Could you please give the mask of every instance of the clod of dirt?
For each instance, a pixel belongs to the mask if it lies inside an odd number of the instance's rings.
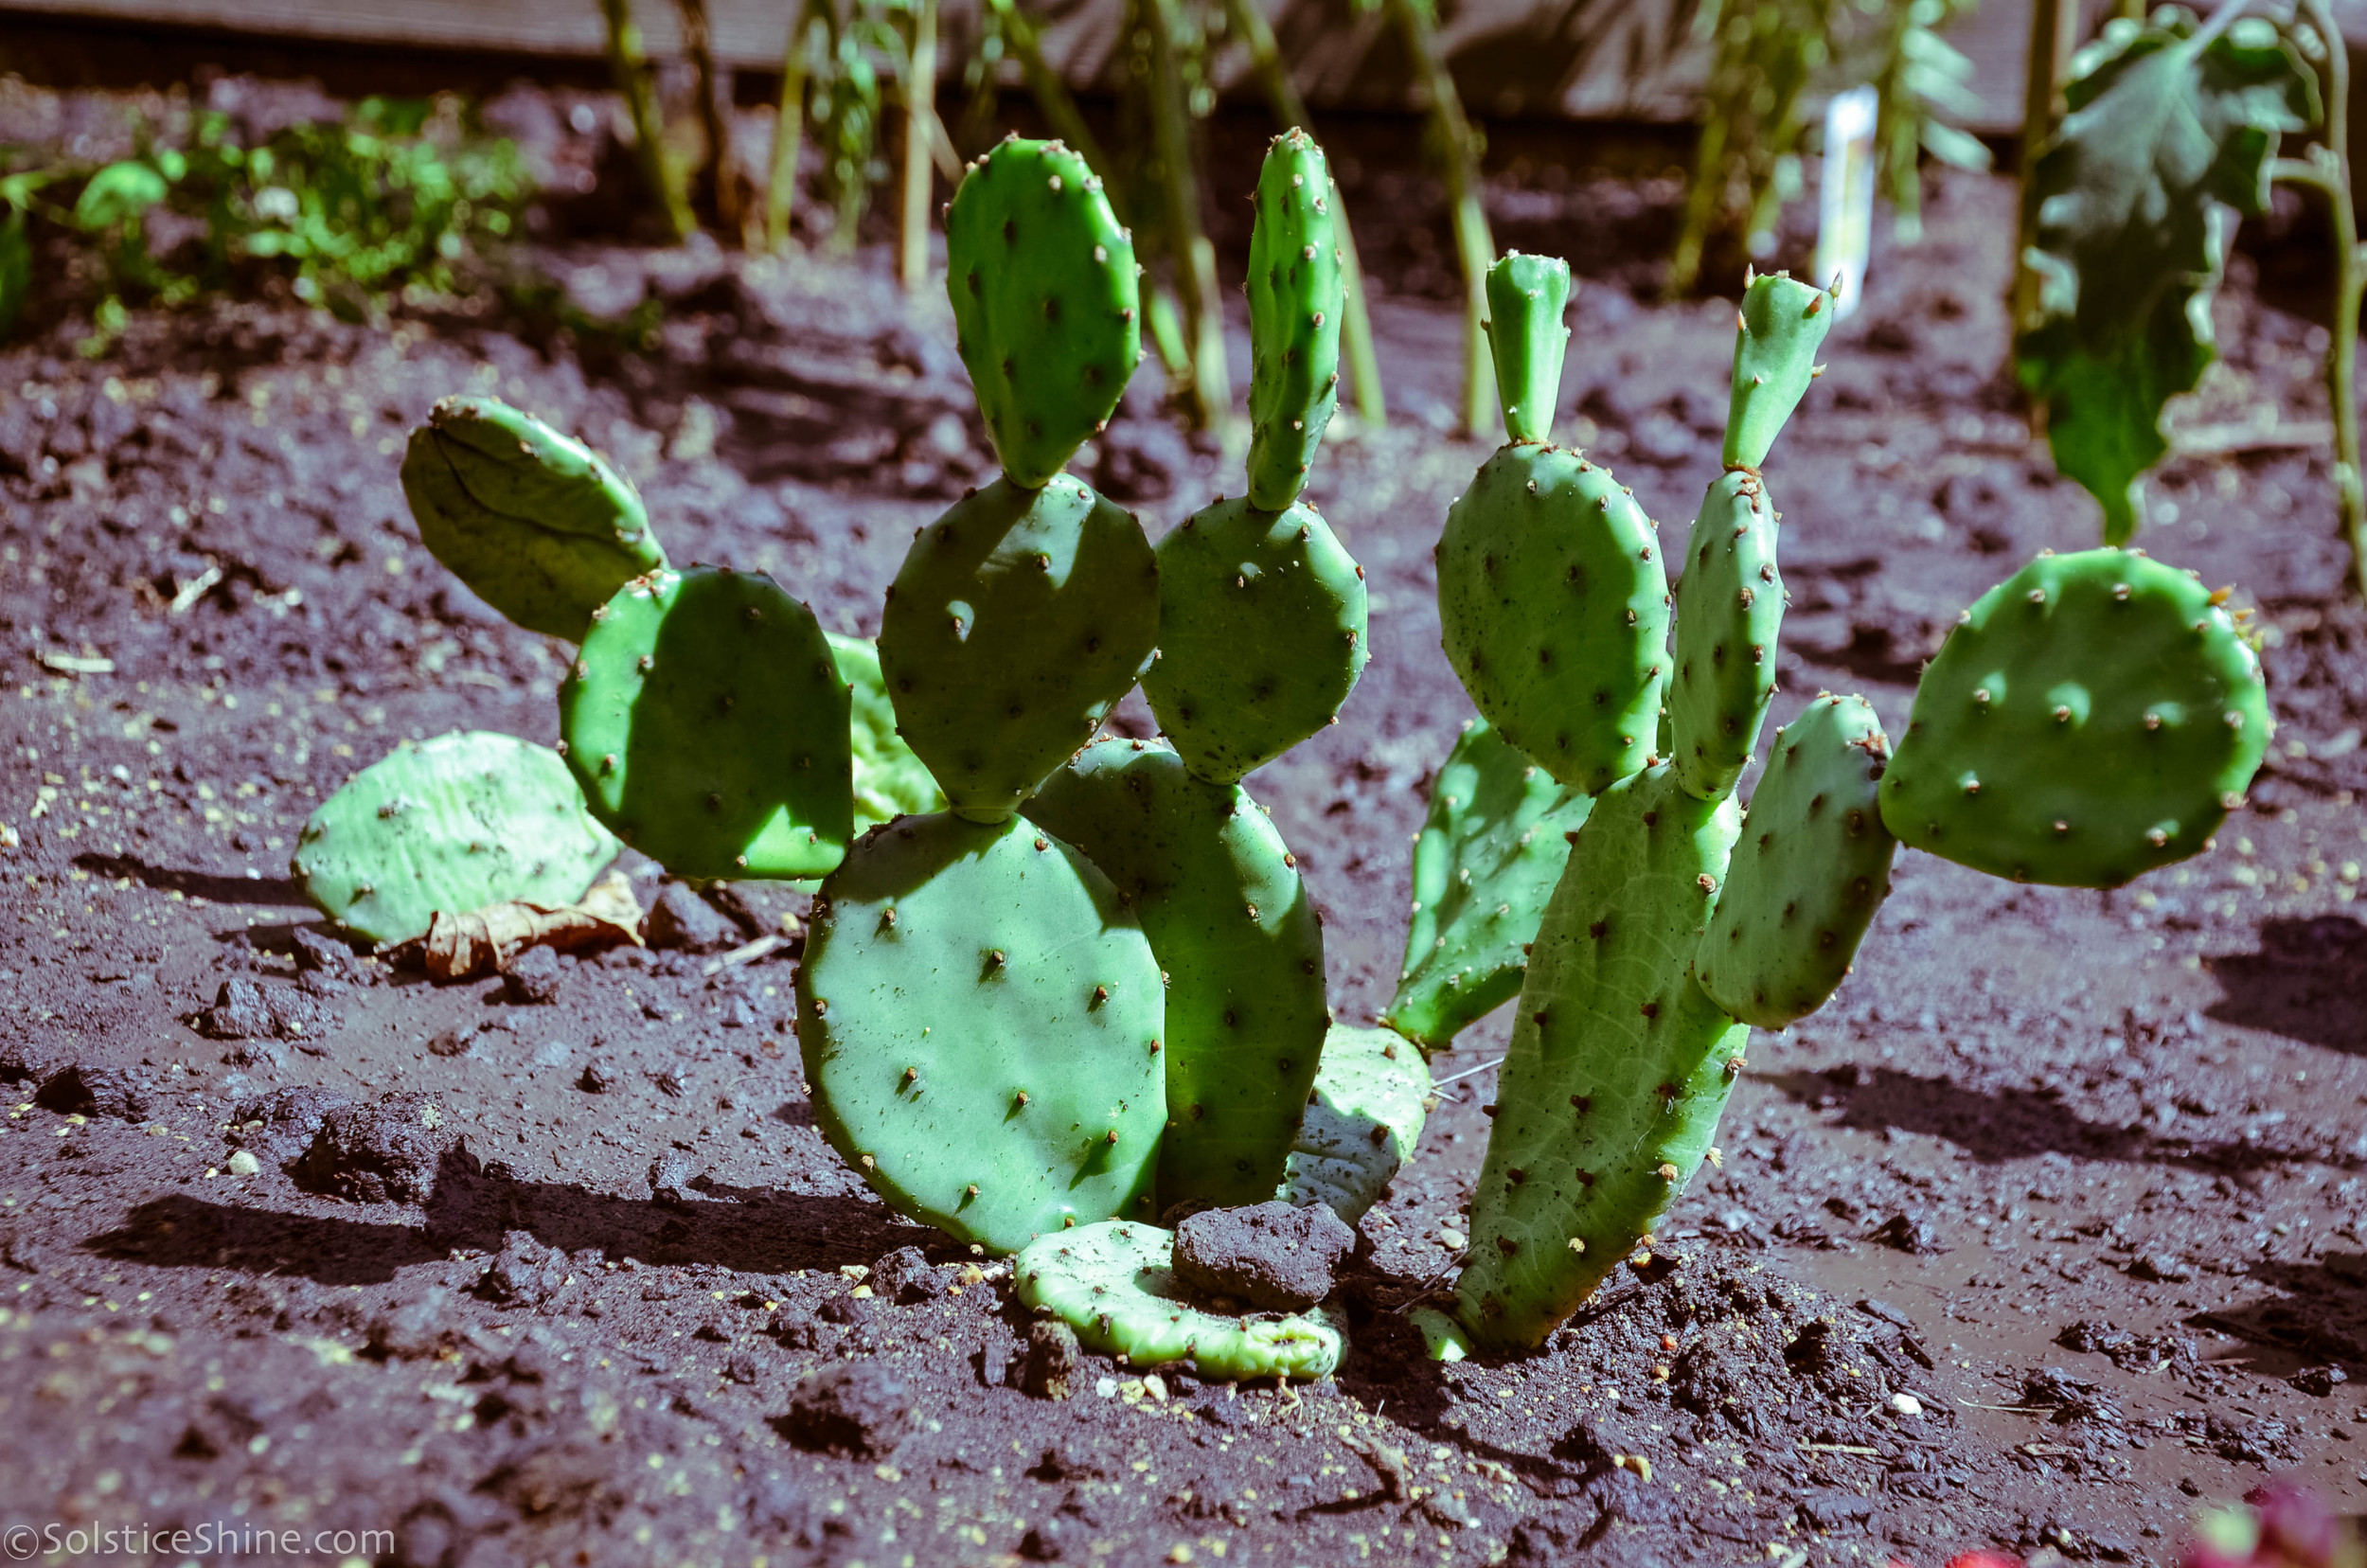
[[[486,1299],[507,1306],[540,1307],[561,1290],[565,1274],[564,1257],[542,1246],[529,1233],[512,1230],[505,1233],[503,1248],[479,1280],[478,1291]]]
[[[44,1079],[34,1099],[40,1107],[59,1113],[137,1120],[147,1112],[151,1093],[147,1074],[135,1068],[115,1068],[78,1062],[59,1069]]]
[[[1069,1399],[1081,1353],[1076,1334],[1065,1323],[1047,1321],[1030,1324],[1026,1358],[1023,1367],[1021,1386],[1031,1397],[1059,1400]]]
[[[691,1161],[677,1153],[669,1153],[652,1161],[649,1180],[653,1200],[662,1206],[676,1207],[686,1205],[699,1179]]]
[[[240,1103],[234,1111],[230,1141],[265,1162],[282,1168],[302,1158],[311,1148],[329,1114],[352,1106],[349,1097],[328,1089],[302,1086],[279,1090],[258,1100]]]
[[[738,945],[742,935],[739,925],[682,882],[668,882],[662,887],[645,920],[644,938],[654,949],[700,953],[715,952]]]
[[[2045,1367],[2026,1377],[2020,1399],[2024,1404],[2052,1408],[2056,1424],[2069,1424],[2087,1419],[2117,1424],[2123,1416],[2109,1395],[2090,1381],[2059,1367]]]
[[[29,1081],[37,1084],[49,1076],[54,1069],[51,1060],[32,1047],[19,1043],[0,1047],[0,1082],[13,1083]]]
[[[1234,1296],[1268,1310],[1294,1311],[1312,1307],[1331,1292],[1335,1266],[1355,1245],[1356,1232],[1325,1204],[1298,1208],[1279,1200],[1243,1208],[1205,1210],[1185,1218],[1176,1231],[1172,1267],[1178,1278],[1192,1288],[1213,1294]]]
[[[371,1321],[366,1331],[371,1351],[381,1356],[410,1360],[436,1354],[445,1347],[451,1337],[452,1311],[447,1291],[432,1286],[422,1296],[381,1314]]]
[[[874,1363],[856,1363],[824,1370],[803,1381],[792,1395],[788,1411],[775,1424],[783,1436],[805,1450],[869,1456],[886,1454],[900,1442],[912,1424],[914,1405],[908,1385]]]
[[[2196,1276],[2196,1270],[2189,1264],[2172,1255],[2162,1253],[2142,1256],[2130,1264],[2127,1272],[2131,1277],[2146,1281],[2163,1283],[2182,1283],[2192,1281]]]
[[[874,1264],[867,1280],[878,1297],[905,1305],[942,1297],[947,1289],[947,1281],[917,1246],[906,1246],[889,1254]]]
[[[344,984],[355,984],[365,982],[367,974],[349,947],[327,934],[305,927],[298,927],[290,934],[290,940],[295,963],[302,972]]]
[[[578,1087],[584,1092],[592,1094],[602,1094],[608,1090],[614,1081],[610,1075],[597,1063],[589,1063],[584,1068],[577,1082]]]
[[[512,1005],[543,1005],[557,1001],[563,970],[559,954],[548,946],[536,946],[528,949],[512,960],[504,976],[504,995]]]
[[[2303,1368],[2292,1375],[2287,1381],[2290,1385],[2303,1393],[2321,1398],[2329,1397],[2338,1386],[2347,1383],[2349,1376],[2342,1366],[2327,1364]]]
[[[467,1156],[438,1100],[424,1093],[411,1091],[391,1094],[369,1105],[345,1107],[329,1112],[299,1168],[300,1179],[311,1187],[354,1201],[368,1203],[417,1203],[424,1200],[433,1186],[438,1167],[447,1155]]]
[[[198,1033],[216,1040],[316,1040],[336,1024],[336,1013],[315,996],[293,987],[264,984],[248,978],[233,978],[221,983],[214,1004],[200,1014],[194,1023]]]
[[[1949,1250],[1938,1240],[1936,1228],[1923,1216],[1902,1212],[1894,1215],[1872,1232],[1870,1238],[1878,1243],[1913,1256],[1934,1256]]]

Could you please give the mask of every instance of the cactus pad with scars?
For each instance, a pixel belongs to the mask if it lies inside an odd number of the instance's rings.
[[[895,580],[883,615],[878,651],[903,739],[930,769],[954,811],[983,821],[1006,816],[1055,769],[1087,740],[1148,664],[1159,634],[1160,601],[1157,561],[1135,518],[1064,474],[1033,490],[1002,479],[965,498],[918,533]]]
[[[420,742],[408,742],[356,775],[311,814],[299,835],[291,869],[304,896],[343,930],[383,944],[423,935],[436,911],[457,915],[513,900],[558,905],[577,900],[618,849],[615,839],[593,818],[573,777],[556,753],[503,734],[456,731]]]
[[[1710,486],[1691,531],[1676,596],[1675,671],[1667,699],[1678,781],[1692,793],[1706,799],[1732,792],[1753,755],[1776,679],[1776,646],[1785,606],[1785,591],[1776,568],[1776,521],[1764,483],[1754,472],[1728,471]]]
[[[1586,820],[1593,797],[1559,784],[1521,751],[1505,743],[1484,720],[1468,722],[1437,773],[1427,820],[1413,847],[1413,904],[1401,977],[1382,1022],[1429,1052],[1446,1049],[1459,1030],[1519,993],[1526,961],[1524,951],[1569,859],[1570,838]]]
[[[1024,810],[1030,821],[1071,845],[1108,876],[1139,921],[1166,981],[1165,1073],[1168,1121],[1158,1167],[1161,1208],[1185,1200],[1231,1207],[1269,1200],[1282,1177],[1327,1029],[1321,925],[1289,850],[1263,811],[1238,787],[1192,777],[1173,752],[1140,741],[1106,740],[1088,748],[1051,778]]]
[[[628,584],[598,613],[559,696],[567,760],[595,812],[624,840],[679,875],[710,878],[803,878],[826,874],[839,864],[850,836],[849,701],[831,650],[811,613],[766,576],[704,567],[652,574]]]
[[[1747,287],[1739,310],[1729,418],[1722,452],[1724,465],[1756,471],[1764,462],[1778,434],[1806,391],[1816,370],[1814,357],[1834,320],[1833,297],[1823,290],[1778,273],[1755,276]]]
[[[1274,514],[1238,499],[1216,503],[1167,533],[1159,545],[1160,657],[1143,676],[1144,690],[1164,731],[1196,775],[1223,783],[1237,780],[1326,726],[1349,694],[1368,659],[1364,575],[1318,513],[1302,503]]]
[[[1680,787],[1667,764],[1616,783],[1596,799],[1535,941],[1498,1090],[1498,1109],[1471,1206],[1471,1252],[1457,1285],[1457,1316],[1476,1341],[1503,1347],[1534,1346],[1598,1286],[1673,1200],[1702,1158],[1735,1078],[1747,1027],[1719,1010],[1694,981],[1690,966],[1736,832],[1738,813],[1731,797],[1704,802]]]
[[[1337,1368],[1345,1351],[1344,1321],[1325,1308],[1298,1314],[1219,1314],[1192,1306],[1171,1270],[1173,1234],[1155,1226],[1118,1220],[1041,1237],[1013,1259],[1016,1296],[1023,1305],[1050,1312],[1070,1326],[1087,1349],[1124,1357],[1132,1368],[1183,1363],[1204,1381],[1222,1381],[1266,1377],[1321,1380]]]
[[[1839,987],[1876,911],[1887,895],[1895,840],[1880,820],[1878,794],[1889,756],[1889,744],[1873,708],[1861,697],[1822,694],[1776,735],[1766,772],[1753,795],[1713,916],[1694,963],[1702,989],[1727,1012],[1761,1028],[1779,1029],[1818,1009]]]
[[[1321,1062],[1288,1162],[1284,1182],[1275,1196],[1298,1205],[1325,1203],[1353,1226],[1382,1194],[1398,1170],[1413,1159],[1425,1120],[1424,1101],[1433,1087],[1428,1066],[1420,1052],[1391,1030],[1334,1025],[1325,1039]]]
[[[573,641],[582,639],[594,612],[630,579],[667,564],[632,487],[595,452],[533,417],[487,397],[453,397],[436,402],[427,422],[413,432],[400,474],[405,494],[428,549],[484,600],[521,627]]]
[[[2190,577],[2128,550],[2108,548],[2039,558],[1978,600],[1951,632],[1920,682],[1909,726],[1880,786],[1882,819],[1903,842],[1993,875],[2056,884],[2109,887],[2200,851],[2249,785],[2269,743],[2271,722],[2256,657],[2210,592]]]
[[[1021,818],[982,825],[941,812],[871,830],[822,887],[796,982],[798,1035],[817,1123],[834,1149],[897,1211],[996,1252],[1015,1252],[1038,1234],[1148,1210],[1165,1109],[1162,983],[1148,942],[1107,879],[1078,852]]]
[[[955,319],[958,347],[1006,475],[1023,490],[1041,487],[1107,422],[1140,358],[1140,299],[1133,244],[1085,161],[1061,144],[1010,137],[970,165],[946,211],[948,290]]]
[[[1571,290],[1571,274],[1566,260],[1515,251],[1495,262],[1486,272],[1485,285],[1490,315],[1488,333],[1508,438],[1517,445],[1547,442],[1557,406],[1569,332],[1563,319]]]
[[[853,828],[858,831],[906,814],[921,814],[944,809],[945,801],[933,777],[897,733],[894,710],[881,670],[876,645],[870,639],[825,632],[838,670],[849,692]]]
[[[1265,158],[1254,202],[1255,212],[1246,289],[1251,312],[1252,376],[1250,398],[1252,439],[1248,463],[1250,502],[1263,511],[1279,512],[1295,501],[1336,408],[1340,332],[1345,301],[1328,165],[1320,147],[1301,129],[1294,128],[1274,138]]]

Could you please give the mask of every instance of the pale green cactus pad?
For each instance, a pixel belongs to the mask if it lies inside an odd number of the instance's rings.
[[[1320,1064],[1287,1166],[1285,1179],[1276,1196],[1300,1206],[1323,1202],[1351,1226],[1377,1202],[1398,1170],[1413,1159],[1424,1124],[1432,1077],[1420,1052],[1392,1030],[1334,1025],[1326,1037]]]
[[[1779,273],[1756,276],[1749,283],[1737,313],[1737,337],[1727,430],[1722,454],[1725,465],[1755,471],[1763,464],[1778,434],[1806,393],[1817,370],[1814,358],[1836,316],[1830,294]]]

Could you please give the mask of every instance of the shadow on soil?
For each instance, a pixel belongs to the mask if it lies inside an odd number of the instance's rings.
[[[2350,1055],[2367,1055],[2367,925],[2349,916],[2329,915],[2312,918],[2270,919],[2260,927],[2258,952],[2212,957],[2206,964],[2227,994],[2207,1012],[2219,1022],[2269,1031]]]
[[[2201,1314],[2195,1322],[2262,1345],[2292,1352],[2310,1364],[2340,1364],[2355,1378],[2367,1374],[2367,1254],[2335,1253],[2315,1260],[2255,1262],[2248,1277],[2284,1292],[2282,1296]]]

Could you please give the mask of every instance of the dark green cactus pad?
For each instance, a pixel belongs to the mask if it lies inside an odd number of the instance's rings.
[[[1753,754],[1775,684],[1777,646],[1786,597],[1776,563],[1776,516],[1760,476],[1736,469],[1713,481],[1692,527],[1676,596],[1675,673],[1668,692],[1672,746],[1680,784],[1704,799],[1732,792]]]
[[[1834,321],[1833,297],[1823,290],[1780,273],[1756,276],[1747,286],[1739,310],[1729,419],[1721,457],[1726,466],[1760,469],[1781,430],[1805,394],[1817,370],[1814,356]]]
[[[489,604],[523,628],[580,642],[593,615],[627,580],[667,564],[632,487],[594,451],[528,415],[487,397],[442,399],[411,437],[400,477],[423,542],[432,553]]]
[[[1246,286],[1251,316],[1252,365],[1249,492],[1251,503],[1266,512],[1280,512],[1296,501],[1336,407],[1340,331],[1345,302],[1328,163],[1319,146],[1302,129],[1294,128],[1272,139],[1254,200],[1255,214]]]
[[[1395,996],[1380,1021],[1427,1051],[1445,1050],[1461,1029],[1519,993],[1526,967],[1525,946],[1535,937],[1544,909],[1568,862],[1571,839],[1592,810],[1593,797],[1557,783],[1526,755],[1504,742],[1485,721],[1469,722],[1437,774],[1424,828],[1413,844],[1413,900],[1404,963]]]
[[[870,639],[825,632],[835,664],[849,692],[852,776],[852,826],[858,832],[900,815],[927,813],[944,809],[945,801],[933,777],[897,733],[894,708],[887,692],[875,643]]]
[[[1396,1173],[1414,1158],[1426,1117],[1425,1102],[1433,1085],[1423,1054],[1391,1030],[1334,1025],[1325,1038],[1321,1065],[1308,1098],[1278,1197],[1299,1206],[1326,1203],[1345,1221],[1354,1226],[1385,1191]]]
[[[1091,746],[1052,777],[1024,810],[1027,817],[1089,858],[1117,887],[1120,900],[1137,916],[1166,981],[1165,1071],[1168,1121],[1158,1169],[1161,1209],[1187,1200],[1230,1207],[1270,1200],[1281,1179],[1328,1027],[1321,925],[1289,850],[1262,809],[1240,788],[1192,777],[1173,752],[1142,741],[1106,740]]]
[[[1569,333],[1563,319],[1571,290],[1571,275],[1566,260],[1514,251],[1494,263],[1486,272],[1485,285],[1489,310],[1488,334],[1508,439],[1517,444],[1541,444],[1548,440],[1557,407]]]
[[[595,812],[625,841],[681,876],[722,879],[792,879],[825,875],[838,864],[851,836],[850,702],[830,648],[810,612],[764,575],[703,567],[635,579],[601,609],[560,693],[561,723],[567,761]]]
[[[2270,739],[2271,721],[2256,657],[2212,594],[2192,577],[2131,551],[2109,548],[2039,558],[1981,597],[1954,627],[1920,682],[1907,732],[1880,786],[1882,819],[1903,842],[1989,874],[2051,884],[2110,887],[2204,849],[2228,811],[2239,806]]]
[[[1667,662],[1669,590],[1651,522],[1609,472],[1571,451],[1512,444],[1498,451],[1479,471],[1468,491],[1451,506],[1436,554],[1442,646],[1475,704],[1504,740],[1527,753],[1562,783],[1593,793],[1644,767],[1654,747]]]
[[[1301,503],[1276,514],[1239,499],[1215,503],[1166,534],[1157,546],[1161,619],[1159,657],[1143,677],[1143,688],[1164,731],[1195,774],[1221,783],[1237,780],[1328,725],[1357,682],[1369,657],[1364,575],[1319,514]]]
[[[1534,945],[1498,1090],[1494,1125],[1471,1206],[1471,1247],[1457,1287],[1457,1315],[1477,1342],[1505,1348],[1535,1346],[1583,1301],[1651,1229],[1702,1159],[1737,1071],[1747,1028],[1716,1007],[1694,980],[1691,965],[1739,825],[1732,796],[1706,802],[1681,788],[1665,763],[1604,791],[1582,829]]]
[[[1034,490],[1059,472],[1080,444],[1103,428],[1140,359],[1138,275],[1132,243],[1085,161],[1061,144],[1010,137],[970,165],[947,211],[948,285],[961,354],[1006,473],[1016,486]]]
[[[1878,796],[1891,750],[1875,710],[1861,698],[1823,693],[1776,735],[1768,767],[1751,801],[1726,879],[1694,963],[1702,989],[1729,1014],[1762,1028],[1780,1029],[1818,1009],[1837,989],[1887,891],[1896,841],[1880,820]]]
[[[1160,589],[1156,559],[1135,518],[1065,474],[1033,490],[1002,479],[966,497],[917,534],[889,592],[878,650],[902,737],[934,775],[954,811],[981,821],[1006,816],[1091,736],[1148,665],[1159,634]]]
[[[869,831],[821,890],[796,983],[799,1042],[818,1126],[842,1155],[896,1211],[999,1253],[1016,1252],[1038,1235],[1148,1210],[1165,1113],[1162,987],[1150,946],[1108,879],[1078,852],[1021,818],[982,825],[939,812]]]
[[[434,913],[463,914],[512,900],[561,906],[579,899],[618,848],[615,839],[590,815],[575,780],[556,753],[508,736],[485,732],[456,732],[403,745],[356,775],[311,814],[299,834],[291,870],[303,895],[342,930],[380,944],[406,941],[425,935]]]

